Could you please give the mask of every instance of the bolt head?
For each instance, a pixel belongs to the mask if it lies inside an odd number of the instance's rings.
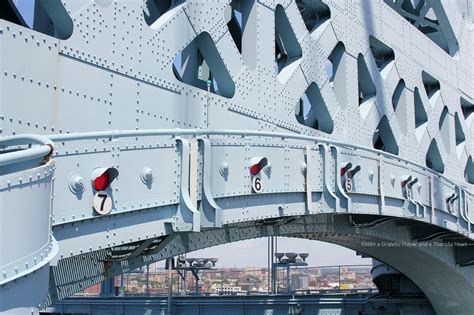
[[[70,191],[75,194],[80,194],[85,191],[84,179],[78,173],[74,172],[70,174],[68,184]]]
[[[225,161],[221,163],[219,167],[219,173],[224,177],[228,176],[229,172],[229,164]]]
[[[140,177],[143,183],[146,184],[150,184],[152,183],[154,179],[153,176],[153,172],[151,168],[147,166],[146,166],[142,168],[140,172]]]

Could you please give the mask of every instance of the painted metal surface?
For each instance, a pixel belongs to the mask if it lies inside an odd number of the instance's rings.
[[[330,315],[347,315],[370,314],[382,309],[389,314],[397,314],[401,312],[405,314],[417,314],[430,315],[434,314],[427,300],[420,296],[397,296],[388,298],[383,295],[363,293],[359,294],[345,294],[298,296],[265,296],[179,297],[173,298],[173,314],[185,315],[198,313],[204,315],[222,314],[223,307],[230,314],[264,314],[287,315],[307,314]],[[109,299],[93,298],[73,298],[64,300],[61,304],[45,309],[45,314],[57,313],[80,314],[121,314],[125,313],[133,315],[165,312],[166,308],[166,299],[162,297],[114,297]]]
[[[12,1],[6,1],[0,11],[0,114],[2,142],[14,140],[14,151],[4,148],[0,151],[2,216],[1,233],[24,224],[31,233],[14,234],[23,247],[2,237],[2,270],[8,273],[15,258],[3,260],[20,248],[28,255],[35,255],[37,241],[48,237],[59,253],[47,255],[51,266],[47,301],[36,297],[20,303],[42,307],[129,268],[199,248],[254,237],[280,234],[328,240],[379,258],[406,274],[425,292],[438,313],[474,314],[474,302],[464,297],[474,293],[472,238],[474,217],[474,157],[473,10],[471,1],[314,1],[168,1],[57,0],[36,2],[31,30]],[[457,240],[470,246],[463,248],[399,248],[386,251],[361,245],[379,237],[373,233],[381,223],[387,228],[385,239],[425,242]],[[111,199],[111,212],[103,216],[93,209],[94,185],[97,169],[117,170],[106,190]],[[327,217],[330,223],[344,217],[341,225],[327,223],[324,231],[307,233],[290,224],[292,220],[316,220]],[[26,180],[55,144],[50,169],[42,184]],[[251,162],[258,157],[267,159],[268,165],[258,174],[261,193],[252,192]],[[19,223],[12,212],[17,208],[26,211]],[[40,209],[31,216],[28,201]],[[417,259],[400,259],[406,254],[415,255]],[[295,229],[284,232],[282,222]],[[2,303],[3,310],[12,310],[13,306]],[[120,256],[126,246],[132,254]],[[433,273],[447,274],[451,281]],[[8,188],[7,182],[15,183],[15,189]],[[258,232],[262,224],[270,230]],[[347,236],[337,236],[346,228]],[[231,229],[234,236],[222,234]],[[11,282],[10,275],[0,281]]]

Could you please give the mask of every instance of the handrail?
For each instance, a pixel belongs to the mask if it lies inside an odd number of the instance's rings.
[[[4,149],[8,147],[17,146],[31,145],[35,144],[40,145],[16,151],[0,154],[0,166],[4,166],[31,160],[43,158],[47,158],[52,152],[54,147],[52,140],[46,137],[37,135],[27,134],[12,136],[8,136],[0,138],[0,149]]]
[[[94,132],[59,134],[47,136],[54,141],[61,141],[82,140],[102,138],[116,138],[127,137],[150,136],[170,136],[174,137],[188,135],[197,137],[202,136],[220,135],[225,136],[240,136],[244,138],[248,136],[267,137],[272,137],[286,139],[302,140],[335,145],[343,147],[362,150],[376,154],[389,157],[416,167],[443,179],[452,185],[459,186],[467,190],[468,195],[473,195],[469,191],[469,186],[462,183],[457,183],[451,180],[447,177],[434,171],[427,167],[399,156],[372,148],[359,145],[346,143],[339,141],[294,133],[289,133],[271,132],[251,130],[238,130],[216,129],[143,129],[141,130],[111,130]]]

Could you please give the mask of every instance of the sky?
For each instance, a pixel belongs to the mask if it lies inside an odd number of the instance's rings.
[[[13,1],[18,10],[21,14],[26,23],[31,27],[33,20],[33,14],[35,1],[33,0],[15,0]]]
[[[309,266],[323,266],[336,265],[359,264],[371,264],[373,260],[366,258],[362,258],[353,251],[343,247],[328,243],[311,240],[292,238],[278,237],[278,252],[284,252],[309,253],[307,260]],[[267,238],[261,238],[236,242],[222,245],[188,253],[186,257],[206,258],[215,257],[220,259],[215,267],[267,267]]]
[[[278,237],[278,252],[305,252],[310,254],[307,260],[310,266],[320,266],[350,264],[371,264],[371,259],[362,258],[353,251],[336,245],[312,240]],[[261,238],[226,244],[197,251],[188,254],[188,257],[215,257],[219,258],[218,267],[267,267],[267,238]],[[14,0],[15,4],[25,20],[27,24],[31,25],[33,20],[33,13],[34,1],[30,0]],[[332,74],[332,64],[326,64],[326,71],[329,78]],[[304,108],[307,114],[308,109]]]

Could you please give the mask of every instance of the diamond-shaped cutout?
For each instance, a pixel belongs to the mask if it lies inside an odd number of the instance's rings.
[[[208,33],[204,32],[200,34],[177,55],[173,63],[173,71],[177,79],[184,83],[227,98],[232,98],[235,92],[235,85],[212,39]]]
[[[372,142],[373,140],[373,145],[375,149],[387,152],[398,156],[399,149],[395,138],[392,130],[390,126],[388,118],[384,115],[380,121],[375,132],[374,131]]]
[[[433,139],[430,144],[429,148],[427,152],[425,162],[427,167],[439,173],[444,173],[444,164],[442,160],[440,152],[437,145],[436,140]]]
[[[376,93],[376,88],[369,71],[363,55],[359,54],[357,59],[358,69],[358,76],[359,106],[375,97]]]
[[[451,116],[449,113],[448,108],[449,107],[445,106],[441,114],[439,122],[439,128],[441,136],[442,139],[446,149],[447,150],[449,151],[451,142],[450,139],[450,124]]]
[[[439,81],[424,71],[422,71],[422,79],[425,90],[430,102],[430,104],[433,108],[436,105],[437,95],[438,97],[440,89],[440,85]]]
[[[300,123],[312,128],[329,134],[333,132],[334,124],[317,84],[313,82],[307,89],[305,93],[298,103],[296,107],[296,118]]]
[[[295,61],[299,60],[302,56],[302,50],[282,5],[277,5],[275,11],[275,58],[278,77],[286,80],[296,64]],[[288,72],[284,70],[288,68]],[[293,67],[289,66],[293,65]]]
[[[468,160],[466,164],[465,171],[464,176],[465,174],[465,179],[468,183],[473,184],[474,184],[474,162],[472,156],[469,156]]]
[[[324,3],[320,0],[296,0],[297,5],[304,22],[309,32],[313,32],[315,30],[325,22],[329,20],[331,16],[330,8]]]
[[[390,47],[383,43],[373,36],[369,36],[369,43],[371,51],[376,63],[379,70],[381,72],[390,64],[394,61],[395,56],[394,51]]]

